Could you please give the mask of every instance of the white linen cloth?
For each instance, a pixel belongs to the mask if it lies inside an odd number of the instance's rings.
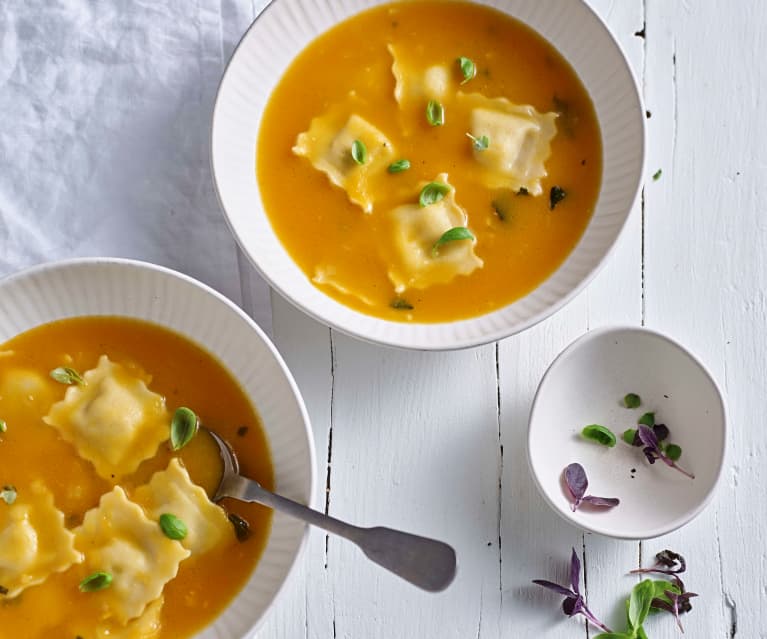
[[[199,279],[243,305],[268,332],[271,320],[268,288],[238,251],[219,209],[212,182],[209,160],[209,130],[216,89],[232,49],[267,0],[0,0],[0,276],[39,262],[81,256],[117,256],[141,259],[174,268]]]

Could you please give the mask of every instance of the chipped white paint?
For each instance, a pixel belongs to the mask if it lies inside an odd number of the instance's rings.
[[[315,323],[279,299],[273,299],[273,333],[302,390],[313,421],[323,490],[318,499],[330,512],[363,524],[383,523],[445,538],[458,548],[461,563],[458,581],[443,595],[427,596],[372,566],[351,546],[314,530],[301,567],[258,637],[322,639],[520,638],[563,639],[592,637],[581,622],[562,617],[557,599],[529,584],[532,577],[563,578],[571,545],[585,553],[589,607],[617,625],[623,617],[620,600],[635,581],[624,573],[666,546],[684,553],[689,561],[688,586],[702,595],[685,623],[689,638],[767,638],[767,553],[765,549],[767,450],[764,440],[767,332],[767,171],[767,66],[761,62],[767,41],[767,3],[749,0],[728,8],[713,0],[590,0],[622,44],[643,87],[648,111],[648,174],[644,196],[607,268],[573,303],[541,325],[498,344],[458,353],[428,354],[391,351],[356,342]],[[707,363],[726,391],[730,414],[730,446],[723,483],[711,507],[695,522],[668,537],[640,544],[584,535],[561,521],[542,503],[529,477],[523,444],[531,396],[546,366],[565,345],[590,328],[611,323],[645,324],[679,338]],[[192,13],[185,2],[171,2],[157,27],[191,19],[199,22],[197,54],[202,67],[184,67],[189,99],[184,105],[182,123],[193,136],[170,135],[168,145],[186,143],[182,150],[119,177],[98,168],[89,180],[42,202],[76,229],[88,226],[83,201],[95,210],[97,184],[112,185],[118,214],[123,199],[140,210],[130,226],[115,214],[80,241],[42,234],[45,211],[37,211],[22,179],[0,178],[0,269],[3,273],[42,259],[102,252],[160,261],[205,279],[268,324],[261,303],[265,288],[243,258],[232,262],[233,246],[214,207],[202,136],[216,83],[237,40],[266,0],[198,0]],[[99,127],[101,105],[95,111],[71,114],[80,140],[117,152],[129,140],[139,160],[152,157],[142,139],[163,124],[135,131],[128,126]],[[54,171],[43,152],[51,132],[24,121],[24,128],[5,127],[6,140],[23,130],[14,147],[31,182]],[[38,78],[20,78],[15,56],[25,43],[0,37],[0,85],[7,97],[24,82],[33,89]],[[176,202],[194,222],[173,227],[186,243],[147,241],[166,205]],[[77,13],[89,33],[134,22],[121,0],[98,3],[105,18],[91,29],[88,10]],[[32,11],[45,11],[45,2],[0,2],[0,29]],[[669,619],[654,619],[650,625],[652,639],[670,639],[679,635]],[[102,38],[89,45],[104,61],[118,44]],[[186,154],[194,157],[194,174],[172,169]],[[68,44],[48,38],[51,61]],[[129,67],[114,67],[116,84],[129,77]],[[114,87],[106,82],[100,94],[107,105]]]

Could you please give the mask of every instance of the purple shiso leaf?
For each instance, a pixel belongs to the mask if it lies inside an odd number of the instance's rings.
[[[584,608],[582,598],[579,594],[577,597],[569,597],[564,600],[562,606],[563,611],[567,616],[571,617],[582,612]]]
[[[565,481],[569,491],[573,497],[574,503],[570,506],[574,512],[580,504],[583,497],[588,486],[588,481],[585,471],[581,465],[577,463],[570,463],[565,470]]]
[[[578,594],[580,593],[579,588],[580,574],[581,566],[579,558],[574,547],[572,549],[570,578],[572,591]]]
[[[658,449],[658,439],[653,430],[647,426],[643,424],[638,424],[638,434],[643,444],[648,448],[656,450]]]
[[[611,508],[619,505],[620,501],[618,498],[607,498],[588,495],[583,498],[582,501],[590,504],[593,506]]]
[[[642,424],[638,424],[638,434],[642,442],[645,446],[644,450],[645,456],[652,465],[655,461],[653,457],[661,459],[665,464],[677,470],[688,477],[694,480],[694,475],[686,471],[679,466],[672,460],[663,454],[659,447],[658,439],[653,430]]]
[[[570,590],[558,584],[548,581],[549,580],[536,579],[531,582],[553,591],[559,594],[563,595],[567,597],[576,597],[577,593],[573,592]]]

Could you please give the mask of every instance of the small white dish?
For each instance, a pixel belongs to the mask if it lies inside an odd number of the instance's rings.
[[[0,280],[0,343],[36,326],[68,317],[103,315],[134,318],[164,326],[200,345],[222,363],[238,381],[260,415],[271,453],[276,491],[309,505],[315,492],[315,457],[309,419],[295,382],[278,352],[261,330],[247,315],[222,295],[189,277],[162,267],[135,261],[112,258],[88,258],[41,265]],[[267,545],[246,585],[215,621],[196,635],[196,639],[240,639],[251,636],[283,587],[306,542],[308,525],[275,512]]]
[[[648,539],[669,533],[692,520],[709,503],[722,471],[726,444],[726,411],[723,396],[712,376],[697,358],[668,336],[640,327],[609,327],[588,332],[563,351],[549,367],[538,388],[529,417],[528,452],[532,475],[543,497],[561,517],[588,531],[623,539]],[[640,448],[627,444],[620,435],[627,429],[637,427],[637,419],[646,412],[655,412],[656,422],[666,424],[671,433],[666,443],[676,443],[683,449],[678,464],[696,476],[692,480],[659,460],[650,466]],[[611,509],[580,508],[574,512],[563,479],[563,470],[574,461],[584,466],[589,482],[588,493],[601,497],[620,498],[620,505]],[[610,429],[619,440],[612,449],[581,437],[584,426],[597,423]],[[622,400],[629,392],[641,396],[641,407],[627,410]]]
[[[524,330],[551,315],[573,299],[593,278],[611,253],[635,203],[643,175],[645,143],[645,115],[636,81],[621,48],[596,13],[583,0],[475,0],[516,17],[543,36],[568,60],[584,84],[594,104],[601,129],[603,148],[603,180],[595,211],[580,241],[560,267],[528,295],[501,309],[466,320],[438,323],[406,323],[389,321],[361,313],[339,303],[314,286],[289,255],[274,232],[262,204],[256,176],[256,147],[262,114],[272,92],[290,63],[312,40],[342,20],[386,0],[346,0],[342,2],[318,2],[314,0],[281,0],[270,3],[242,38],[230,61],[219,87],[212,120],[211,157],[214,182],[225,217],[240,246],[268,283],[290,302],[319,321],[358,338],[385,345],[424,350],[458,349],[494,341]]]

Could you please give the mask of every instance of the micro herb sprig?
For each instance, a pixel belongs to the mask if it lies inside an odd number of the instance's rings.
[[[645,579],[635,585],[625,603],[628,629],[622,632],[612,631],[588,609],[579,590],[580,572],[581,565],[577,554],[573,548],[570,565],[570,586],[564,586],[545,580],[537,579],[532,582],[566,597],[562,605],[564,614],[571,617],[580,613],[593,625],[604,631],[594,639],[649,639],[643,624],[653,610],[670,612],[675,618],[678,626],[683,631],[679,618],[680,614],[691,611],[692,607],[689,600],[697,594],[685,591],[684,585],[678,575],[685,570],[684,559],[676,553],[666,550],[656,555],[656,567],[630,571],[636,573],[670,575],[670,580],[660,579]]]
[[[190,409],[186,407],[178,407],[174,413],[170,427],[170,440],[172,450],[177,451],[187,445],[197,433],[199,428],[199,420],[196,414]]]
[[[695,476],[677,465],[675,461],[664,452],[658,438],[653,429],[643,424],[638,424],[638,436],[644,446],[643,451],[649,463],[654,464],[656,460],[660,459],[668,466],[680,472],[691,479],[695,479]]]
[[[617,441],[615,434],[611,430],[604,426],[597,424],[586,425],[582,430],[581,434],[584,438],[608,447],[614,447]]]
[[[7,422],[2,419],[0,419],[0,434],[8,432],[7,431]]]
[[[587,606],[579,589],[581,562],[574,548],[573,547],[571,556],[570,573],[570,587],[560,585],[547,580],[537,579],[532,582],[559,594],[565,596],[562,607],[564,614],[570,617],[580,614],[584,616],[588,622],[607,633],[612,631],[592,613]]]
[[[430,182],[423,187],[419,195],[419,207],[425,207],[435,203],[443,199],[450,191],[450,186],[441,182]]]
[[[476,76],[476,65],[470,58],[462,56],[457,59],[457,62],[463,79],[461,85],[465,84]]]
[[[472,240],[476,238],[469,229],[464,227],[453,227],[442,234],[432,247],[432,257],[436,257],[438,255],[440,247],[447,243],[463,240]]]
[[[411,162],[407,159],[400,159],[389,164],[387,168],[388,173],[394,174],[406,171],[411,168]]]
[[[17,491],[15,487],[11,485],[4,485],[0,491],[0,498],[8,505],[12,505],[16,501],[17,495]]]
[[[62,384],[69,385],[77,384],[80,385],[86,385],[84,378],[79,373],[73,369],[68,367],[58,367],[49,372],[49,374],[52,379]]]
[[[588,480],[584,468],[578,463],[571,463],[566,468],[564,472],[565,483],[572,498],[571,508],[573,512],[584,502],[597,507],[611,508],[619,505],[620,501],[616,498],[607,498],[590,495],[585,494],[588,487]]]
[[[631,409],[638,408],[641,404],[641,400],[640,396],[634,393],[628,393],[623,397],[623,402],[626,408]]]

